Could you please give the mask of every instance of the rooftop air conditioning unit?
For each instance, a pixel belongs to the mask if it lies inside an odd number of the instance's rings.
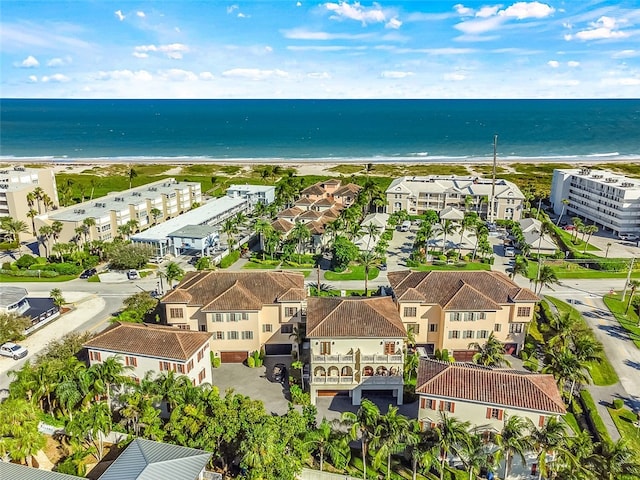
[[[7,170],[0,170],[0,174],[3,174],[4,175],[9,173],[9,171]]]
[[[594,174],[592,177],[595,179],[602,179],[603,177],[603,175],[599,174]]]
[[[149,187],[149,189],[147,190],[152,191],[157,191],[157,187]]]
[[[632,187],[633,185],[632,183],[628,182],[625,182],[621,183],[621,186],[624,187]]]
[[[618,179],[613,177],[610,177],[606,179],[606,182],[609,183],[617,183]]]
[[[5,183],[1,184],[0,183],[0,188],[3,189],[8,189],[8,184],[3,184]]]
[[[16,171],[25,171],[25,167],[19,166],[15,166],[14,169]]]

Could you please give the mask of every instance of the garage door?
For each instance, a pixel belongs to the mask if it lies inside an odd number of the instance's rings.
[[[248,352],[244,351],[231,351],[229,352],[220,352],[220,355],[222,363],[241,363],[245,361],[248,357]]]
[[[265,344],[264,346],[266,355],[291,355],[292,349],[292,344]]]
[[[318,397],[333,397],[339,395],[347,395],[349,391],[343,390],[339,391],[331,390],[320,390],[316,393]]]

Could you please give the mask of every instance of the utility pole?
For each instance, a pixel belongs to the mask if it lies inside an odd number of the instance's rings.
[[[634,256],[631,260],[629,267],[625,284],[622,296],[622,302],[624,303],[627,290],[628,287],[630,282],[631,276],[633,269],[635,260]]]
[[[496,134],[494,135],[493,150],[493,157],[492,178],[492,182],[491,195],[489,203],[489,211],[488,217],[491,223],[495,222],[494,213],[494,207],[495,189],[496,175],[497,153],[497,145],[498,135]]]

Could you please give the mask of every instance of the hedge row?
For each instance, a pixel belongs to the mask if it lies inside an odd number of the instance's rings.
[[[16,271],[8,269],[0,269],[0,274],[16,277],[25,277],[46,278],[50,278],[59,276],[58,272],[50,270],[20,270]]]
[[[590,393],[586,390],[582,390],[580,393],[581,402],[588,421],[592,429],[598,438],[600,442],[611,441],[611,439],[604,423],[597,410],[596,405]]]

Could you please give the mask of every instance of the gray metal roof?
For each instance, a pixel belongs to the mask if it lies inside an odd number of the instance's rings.
[[[219,228],[206,225],[188,225],[167,235],[168,237],[191,238],[203,239],[209,236],[214,232],[218,230]]]
[[[156,480],[162,478],[174,480],[196,480],[210,459],[211,453],[200,450],[137,438],[125,450],[107,469],[100,477],[100,480]]]
[[[23,480],[78,480],[80,477],[73,476],[56,472],[49,471],[17,464],[0,461],[0,479]]]
[[[7,286],[0,286],[0,307],[6,308],[19,302],[28,295],[27,290],[21,287]]]

